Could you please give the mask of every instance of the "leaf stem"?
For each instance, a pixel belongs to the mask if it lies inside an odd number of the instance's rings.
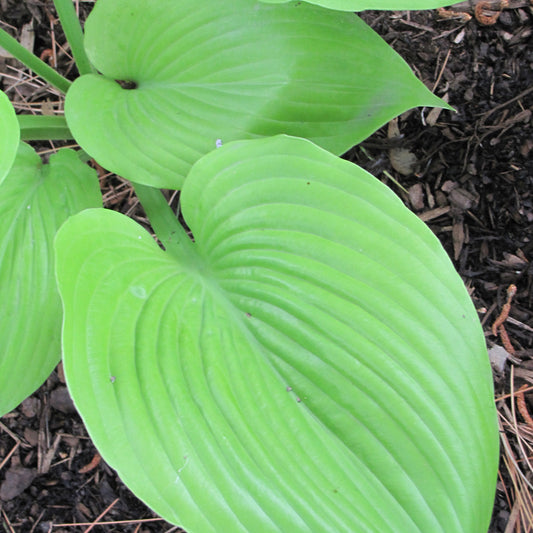
[[[61,115],[17,115],[20,129],[21,140],[25,141],[46,140],[72,140],[74,138],[67,124],[65,117]]]
[[[8,33],[4,29],[0,28],[0,46],[10,53],[39,76],[63,93],[66,93],[71,84],[71,82],[65,78],[23,46],[13,37]]]
[[[136,194],[147,215],[154,230],[158,238],[169,253],[175,253],[182,261],[185,255],[192,259],[197,258],[197,253],[192,241],[168,204],[165,198],[160,190],[155,188],[135,183],[133,184]]]
[[[83,163],[87,163],[92,159],[93,159],[89,154],[82,149],[81,149],[79,150],[78,151],[78,156],[81,162],[82,161]]]
[[[72,0],[54,0],[54,4],[60,20],[62,27],[69,44],[80,75],[96,72],[89,59],[86,53],[83,42],[84,38],[82,28],[74,7]]]

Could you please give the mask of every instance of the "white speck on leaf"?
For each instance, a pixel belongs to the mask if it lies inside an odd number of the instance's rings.
[[[146,294],[146,289],[142,286],[131,286],[129,289],[130,293],[134,296],[140,299],[146,299],[147,293]]]
[[[215,144],[217,148],[220,148],[222,145],[223,144],[221,139],[217,139]]]
[[[180,475],[182,471],[187,465],[189,461],[189,458],[186,454],[184,457],[185,462],[184,462],[183,466],[178,469],[177,474],[175,481],[175,483],[177,483],[180,477]]]

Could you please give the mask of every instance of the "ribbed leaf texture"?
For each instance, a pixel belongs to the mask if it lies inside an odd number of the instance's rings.
[[[0,91],[0,179],[0,185],[9,171],[15,159],[20,139],[20,131],[14,108],[5,93]]]
[[[231,143],[205,156],[193,168],[182,189],[182,209],[196,242],[162,248],[133,220],[106,210],[88,210],[68,220],[56,238],[58,280],[65,311],[63,342],[66,377],[71,394],[97,447],[132,490],[161,515],[192,533],[247,532],[486,533],[492,509],[498,458],[498,437],[490,369],[481,328],[472,301],[436,237],[388,188],[364,171],[303,140],[280,136],[274,138]]]
[[[138,0],[99,0],[85,23],[85,46],[90,59],[103,75],[85,75],[76,80],[67,94],[65,112],[69,126],[79,144],[103,166],[133,181],[159,187],[179,189],[192,164],[221,142],[285,133],[310,139],[336,154],[341,154],[397,115],[414,106],[448,106],[416,79],[406,63],[368,26],[354,14],[331,11],[308,4],[270,5],[252,0],[179,0],[160,0],[149,2]]]
[[[349,11],[354,12],[366,10],[420,10],[433,9],[457,3],[449,0],[305,0],[306,2],[330,9],[342,11]],[[292,3],[292,5],[301,0],[260,0],[260,1],[271,4]]]
[[[53,239],[58,228],[69,216],[85,208],[101,206],[101,196],[96,172],[80,161],[75,152],[70,150],[61,150],[50,158],[50,164],[43,165],[40,158],[29,145],[21,143],[14,164],[0,188],[0,352],[0,415],[9,412],[41,385],[62,357],[60,343],[62,315],[61,302],[56,286],[53,247]]]

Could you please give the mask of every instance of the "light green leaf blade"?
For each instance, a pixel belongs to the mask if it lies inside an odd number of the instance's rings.
[[[355,14],[327,11],[308,4],[274,6],[247,0],[224,2],[217,0],[164,0],[149,3],[138,0],[99,0],[87,21],[85,44],[91,62],[104,74],[82,76],[74,82],[66,97],[65,112],[69,126],[80,145],[103,166],[133,181],[153,186],[179,189],[192,164],[221,142],[285,133],[309,139],[339,155],[365,138],[389,120],[409,108],[421,105],[447,106],[416,79],[406,63]],[[124,89],[115,80],[135,82],[136,89]]]
[[[74,151],[65,149],[52,156],[49,164],[43,165],[40,158],[29,145],[21,143],[13,167],[0,187],[0,307],[0,415],[6,414],[32,393],[43,383],[60,359],[60,344],[62,313],[60,298],[56,287],[53,251],[53,239],[58,228],[69,216],[85,208],[101,206],[101,197],[96,173],[80,161]]]
[[[448,0],[303,0],[309,3],[333,10],[356,12],[366,10],[420,10],[433,9],[444,6],[451,5],[456,2]],[[295,3],[301,0],[258,0],[269,4]]]
[[[14,108],[13,107],[6,94],[0,91],[0,181],[1,184],[12,165],[16,155],[19,143],[20,136],[20,132]]]
[[[118,213],[90,209],[68,220],[56,237],[57,275],[65,312],[63,335],[64,364],[68,386],[96,446],[132,490],[163,517],[192,533],[237,532],[486,532],[492,509],[498,458],[498,436],[489,363],[479,322],[466,290],[436,238],[384,185],[357,167],[303,140],[283,137],[232,143],[200,159],[187,178],[181,198],[183,213],[196,238],[191,251],[176,244],[163,252],[139,225]]]

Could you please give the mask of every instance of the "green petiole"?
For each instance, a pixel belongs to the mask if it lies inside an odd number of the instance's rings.
[[[57,12],[64,32],[69,44],[80,75],[96,72],[89,59],[85,51],[83,44],[83,32],[73,4],[72,0],[54,0],[54,4]]]
[[[56,115],[49,116],[47,115],[16,115],[19,123],[21,140],[25,141],[48,140],[70,140],[74,138],[68,127],[65,117]]]
[[[24,47],[14,38],[0,27],[0,46],[10,53],[39,76],[63,93],[66,93],[71,84],[71,82],[62,76],[55,70]]]
[[[194,263],[198,257],[192,241],[168,204],[165,198],[160,190],[155,188],[139,184],[133,183],[134,190],[147,215],[152,227],[158,238],[169,253],[178,254],[181,260],[188,256]]]

